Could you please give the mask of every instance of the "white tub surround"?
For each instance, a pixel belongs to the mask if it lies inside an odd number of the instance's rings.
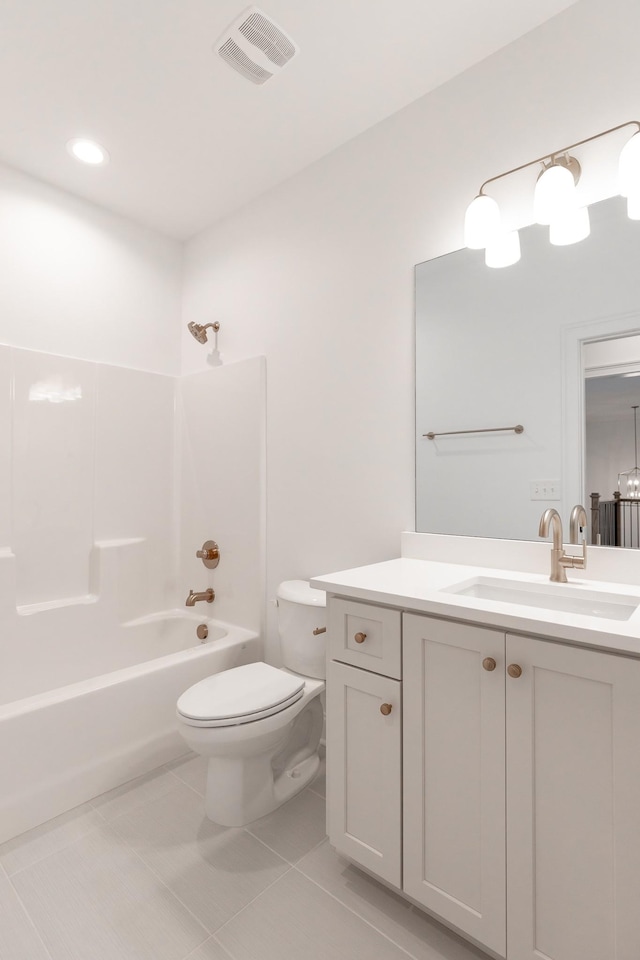
[[[260,658],[263,602],[263,474],[264,362],[256,361],[198,374],[197,395],[186,419],[176,417],[177,378],[0,345],[0,758],[0,842],[185,752],[175,722],[175,701],[187,687],[209,675]],[[222,549],[220,572],[206,570],[194,554],[207,537],[217,537]],[[218,603],[188,611],[182,606],[190,588],[215,588]],[[181,502],[181,476],[203,482],[192,500]],[[226,433],[212,435],[208,425],[224,410]],[[200,646],[195,627],[206,620],[210,627],[208,642]],[[236,434],[229,403],[239,407],[247,407]],[[215,465],[224,465],[230,475],[222,485]],[[219,628],[209,618],[213,612],[223,623]],[[186,430],[199,426],[197,437]]]
[[[255,632],[208,619],[201,614],[178,610],[160,613],[122,625],[112,638],[112,645],[119,649],[121,668],[0,706],[0,755],[3,759],[0,805],[0,843],[18,834],[186,752],[176,726],[175,703],[180,694],[192,684],[212,674],[260,659],[263,645]],[[206,622],[210,630],[206,642],[200,643],[196,636],[196,626]]]
[[[245,361],[212,368],[181,378],[178,385],[176,413],[179,438],[179,557],[180,583],[199,591],[210,585],[216,590],[215,614],[222,619],[264,633],[266,480],[266,364],[264,358],[255,357]],[[221,560],[215,571],[207,571],[194,555],[206,536],[220,544]],[[210,358],[209,348],[190,339],[189,348]],[[228,333],[221,331],[222,342]]]
[[[640,579],[632,583],[639,559],[632,551],[589,547],[587,571],[567,569],[567,584],[550,582],[550,544],[485,541],[468,538],[404,534],[402,551],[413,555],[315,578],[310,583],[328,594],[329,661],[327,679],[328,833],[335,848],[494,956],[514,960],[543,954],[568,960],[622,960],[633,955],[640,940],[640,834],[637,828],[640,788]],[[610,580],[594,579],[594,571],[608,573]]]
[[[56,689],[70,684],[100,676],[160,655],[157,647],[144,655],[132,640],[131,622],[144,622],[145,617],[140,618],[140,607],[146,608],[149,583],[149,559],[154,547],[143,537],[96,542],[89,556],[88,592],[81,595],[15,606],[16,558],[10,550],[0,551],[0,585],[3,601],[1,612],[3,667],[0,677],[0,705]],[[148,614],[146,618],[167,617],[163,614]]]

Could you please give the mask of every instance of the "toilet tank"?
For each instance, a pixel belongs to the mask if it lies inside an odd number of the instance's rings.
[[[313,630],[326,627],[326,592],[311,588],[305,580],[292,580],[281,583],[277,591],[278,611],[278,626],[281,643],[283,665],[294,672],[309,677],[321,679],[326,678],[326,631],[315,636]]]

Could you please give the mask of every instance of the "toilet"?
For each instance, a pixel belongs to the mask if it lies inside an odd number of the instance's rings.
[[[319,766],[318,750],[323,728],[323,712],[320,695],[325,689],[326,666],[326,632],[316,632],[325,626],[325,592],[311,588],[305,581],[293,580],[281,583],[277,591],[278,623],[284,668],[276,668],[263,662],[251,663],[221,672],[196,683],[181,695],[177,703],[177,715],[182,736],[193,751],[208,758],[206,813],[210,820],[225,826],[243,826],[271,812],[304,788],[315,775]]]

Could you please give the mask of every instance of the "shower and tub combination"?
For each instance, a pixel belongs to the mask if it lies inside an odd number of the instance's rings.
[[[18,834],[186,752],[176,727],[175,704],[180,694],[193,683],[224,670],[261,659],[262,644],[256,632],[212,619],[207,614],[180,608],[158,612],[125,623],[118,622],[117,605],[109,595],[87,597],[80,603],[17,612],[9,629],[19,655],[6,659],[14,665],[0,675],[0,755],[2,762],[0,805],[0,843]],[[43,634],[58,639],[53,656],[33,658]],[[108,567],[110,549],[105,547],[104,565]]]
[[[205,677],[262,659],[264,451],[265,360],[258,358],[178,377],[0,346],[0,628],[0,843],[185,753],[175,716],[175,704],[184,690]],[[211,571],[213,541],[203,544],[203,510],[226,548],[220,569]],[[188,584],[193,576],[192,605],[187,603]],[[209,416],[224,407],[227,417]]]

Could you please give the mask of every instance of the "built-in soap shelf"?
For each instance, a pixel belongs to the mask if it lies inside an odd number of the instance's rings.
[[[16,609],[18,616],[28,616],[51,610],[74,606],[91,604],[97,602],[99,598],[97,594],[88,594],[82,596],[49,600],[37,603],[17,606]]]
[[[60,622],[61,611],[67,610],[70,616],[75,616],[72,611],[99,605],[101,621],[117,623],[127,621],[146,612],[140,609],[139,598],[140,571],[144,569],[147,559],[148,543],[144,537],[129,537],[95,541],[87,557],[87,573],[86,592],[82,592],[83,583],[78,584],[79,592],[71,596],[38,598],[36,590],[31,592],[31,597],[22,595],[15,578],[18,571],[15,555],[10,547],[0,547],[0,622],[6,626],[15,617],[26,626],[25,620],[40,614],[57,614],[56,622]],[[91,621],[81,614],[82,623],[87,625],[95,620],[95,614],[87,612]]]

